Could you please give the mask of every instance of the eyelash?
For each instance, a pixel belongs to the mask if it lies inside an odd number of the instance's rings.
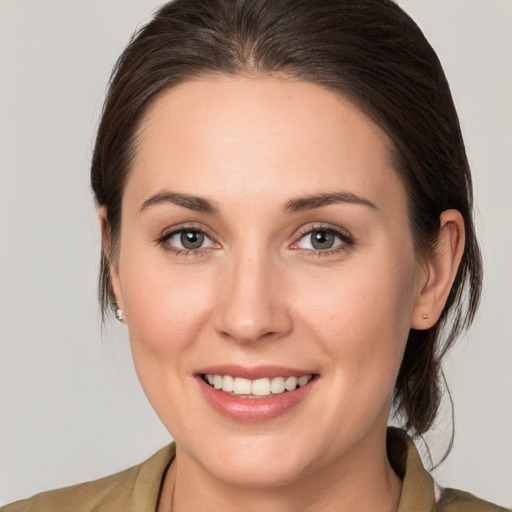
[[[293,245],[298,243],[303,237],[316,231],[329,233],[337,237],[341,242],[337,247],[330,249],[323,250],[305,249],[301,249],[316,257],[332,255],[346,250],[354,245],[354,241],[351,235],[344,231],[329,225],[316,225],[302,228],[299,232],[296,240]],[[190,256],[200,258],[212,248],[208,247],[195,249],[182,249],[171,246],[167,243],[173,236],[188,231],[200,233],[213,242],[213,240],[204,229],[191,225],[186,225],[173,230],[163,235],[156,240],[157,244],[163,247],[164,250],[178,256]]]
[[[161,246],[166,251],[177,256],[189,256],[197,258],[201,257],[207,252],[209,248],[187,249],[182,249],[171,246],[167,243],[172,237],[183,232],[197,232],[205,235],[205,237],[212,241],[212,239],[204,229],[193,225],[185,225],[164,234],[156,240],[157,244]]]
[[[293,243],[295,244],[307,235],[310,235],[314,232],[324,232],[329,233],[337,237],[341,242],[337,247],[330,249],[323,250],[307,249],[303,249],[311,255],[315,257],[328,256],[345,251],[354,246],[354,239],[349,233],[336,227],[330,225],[320,224],[321,225],[308,226],[303,228],[299,231],[297,241]]]

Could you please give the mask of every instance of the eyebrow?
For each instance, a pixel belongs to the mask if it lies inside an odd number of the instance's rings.
[[[336,193],[321,193],[289,200],[286,204],[284,210],[289,213],[305,211],[338,203],[346,203],[362,205],[378,210],[377,206],[369,200],[363,197],[350,192],[338,192]]]
[[[218,207],[210,201],[204,198],[187,194],[171,192],[165,191],[154,195],[144,201],[140,208],[140,212],[141,212],[152,206],[162,204],[174,204],[191,210],[214,215],[219,213]]]
[[[291,199],[285,204],[284,211],[287,213],[293,213],[305,211],[333,204],[340,203],[358,204],[378,210],[377,206],[372,202],[365,198],[349,192],[339,192],[335,193],[323,193]],[[171,203],[191,210],[214,215],[219,214],[219,208],[212,202],[202,197],[181,193],[165,191],[156,194],[144,201],[140,208],[140,213],[153,205],[166,204]]]

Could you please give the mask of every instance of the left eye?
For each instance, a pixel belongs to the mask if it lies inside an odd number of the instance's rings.
[[[172,233],[166,237],[166,242],[175,248],[187,250],[195,250],[215,246],[214,242],[202,231],[195,229],[182,229]]]
[[[346,242],[346,237],[345,237],[333,230],[327,229],[315,229],[304,234],[296,244],[299,248],[308,250],[323,251],[334,249]]]

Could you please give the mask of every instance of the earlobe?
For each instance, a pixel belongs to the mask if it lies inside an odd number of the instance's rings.
[[[108,263],[109,269],[108,273],[109,277],[110,285],[114,294],[118,308],[123,310],[123,304],[120,284],[118,264],[113,253],[112,240],[107,218],[107,210],[105,206],[100,206],[98,209],[98,218],[100,226],[101,238],[103,253]]]
[[[418,293],[417,299],[411,315],[411,327],[418,330],[428,329],[434,325],[441,315],[455,278],[464,250],[465,241],[464,222],[461,214],[456,210],[446,210],[441,214],[439,234],[436,245],[426,260],[426,278]]]

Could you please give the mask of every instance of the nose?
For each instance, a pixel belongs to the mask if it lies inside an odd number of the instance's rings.
[[[245,344],[265,339],[277,339],[289,333],[292,328],[292,320],[286,302],[286,288],[284,274],[277,264],[270,262],[271,258],[264,254],[257,256],[252,254],[235,256],[227,265],[226,271],[219,279],[215,325],[216,330],[223,336]]]

